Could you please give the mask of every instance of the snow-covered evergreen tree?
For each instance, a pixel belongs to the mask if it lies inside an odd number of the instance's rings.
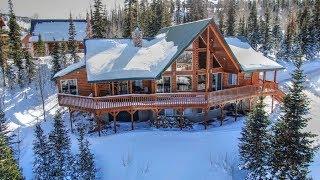
[[[76,174],[79,179],[93,180],[96,179],[96,175],[97,171],[95,165],[94,159],[94,155],[90,152],[90,145],[88,141],[89,140],[86,140],[84,136],[85,134],[85,128],[83,127],[81,127],[78,129],[79,133],[78,144],[79,148],[79,152],[77,155],[76,164],[77,170]]]
[[[35,44],[36,50],[36,55],[39,56],[44,56],[46,55],[45,44],[43,40],[42,41],[42,37],[39,33],[38,38],[38,40]]]
[[[229,36],[235,36],[236,34],[236,7],[237,9],[236,5],[236,1],[234,0],[229,0],[228,3],[227,19],[226,22],[226,35]]]
[[[77,54],[78,50],[78,46],[77,42],[75,38],[76,38],[76,31],[75,27],[71,13],[70,12],[69,21],[69,31],[68,48],[69,52],[71,56],[71,61],[72,59],[73,63],[75,63],[79,61],[79,56]]]
[[[302,61],[300,55],[294,63],[295,63],[296,68],[292,75],[292,85],[289,90],[283,101],[282,114],[280,118],[273,127],[274,136],[272,140],[272,155],[271,159],[272,173],[275,179],[308,179],[309,166],[312,161],[315,151],[312,147],[313,139],[315,136],[310,132],[305,129],[310,119],[306,117],[309,113],[309,102],[304,93],[303,94],[305,80],[305,76],[302,69]]]
[[[18,165],[17,164],[15,159],[14,158],[12,151],[8,145],[5,137],[1,134],[0,135],[0,179],[3,180],[22,180],[23,178]]]
[[[272,47],[271,38],[272,37],[271,32],[271,24],[270,19],[271,21],[269,5],[266,5],[264,18],[263,31],[261,35],[262,35],[262,45],[261,49],[264,55],[264,56],[268,56],[270,52]]]
[[[6,85],[6,70],[8,65],[7,61],[8,63],[8,49],[9,45],[7,41],[6,42],[5,38],[1,38],[0,41],[0,64],[2,76],[2,79],[3,87],[7,86]]]
[[[268,170],[269,155],[270,145],[270,134],[268,131],[268,127],[271,123],[265,110],[264,98],[260,97],[258,102],[251,113],[246,121],[241,133],[240,144],[239,146],[242,163],[241,166],[244,169],[248,170],[247,179],[251,179],[253,180],[258,179],[262,180],[267,179],[266,177]]]
[[[70,138],[67,131],[65,126],[64,125],[61,116],[61,112],[57,111],[54,118],[53,130],[52,131],[49,135],[49,141],[48,146],[50,151],[49,155],[50,173],[50,177],[53,179],[58,179],[56,180],[65,179],[73,179],[75,175],[73,170],[74,166],[74,159],[71,153],[71,145]]]
[[[171,26],[172,22],[172,16],[170,6],[171,5],[169,1],[167,0],[163,0],[163,4],[162,8],[163,6],[162,14],[163,12],[162,21],[162,27],[166,27]]]
[[[67,56],[68,52],[69,52],[68,47],[68,43],[63,40],[60,45],[60,56],[61,54],[60,64],[62,68],[62,69],[67,67],[69,64],[69,60]]]
[[[49,173],[50,172],[49,155],[50,151],[48,145],[48,139],[44,133],[42,128],[41,127],[40,123],[38,123],[35,127],[34,135],[33,148],[34,155],[33,158],[33,175],[35,180],[46,180],[51,178],[51,177]]]
[[[104,14],[103,16],[104,11],[103,10],[103,6],[101,0],[94,0],[94,10],[92,18],[92,26],[93,38],[105,38],[106,34],[105,29],[106,31],[105,22],[103,20]]]
[[[272,34],[271,41],[273,49],[277,51],[278,49],[279,51],[280,46],[283,36],[282,29],[281,31],[280,21],[278,13],[276,13],[276,15],[274,17],[272,30]],[[277,10],[276,12],[278,12]]]
[[[54,44],[52,54],[52,76],[53,76],[62,69],[60,63],[61,58],[60,49],[60,43],[55,41]]]
[[[131,33],[138,25],[138,1],[136,0],[125,0],[125,5],[124,14],[125,12],[124,22],[123,29],[124,27],[123,33],[123,37],[127,38],[130,37],[131,37]]]
[[[240,36],[246,37],[247,35],[246,30],[245,17],[243,16],[244,17],[240,18],[238,26],[237,35]]]
[[[10,17],[8,25],[10,30],[9,32],[10,44],[10,58],[12,58],[15,65],[18,69],[17,76],[17,82],[20,84],[18,85],[22,85],[23,73],[23,66],[22,59],[23,55],[22,52],[21,33],[21,29],[17,22],[15,13],[14,13],[12,0],[8,0],[9,6],[9,17]]]
[[[281,45],[281,48],[277,55],[277,57],[281,59],[288,60],[292,58],[294,53],[294,49],[296,37],[296,24],[295,19],[292,15],[287,26],[285,36],[283,41]]]
[[[6,120],[5,114],[3,110],[2,105],[0,105],[0,135],[3,135],[6,139],[7,140],[8,140],[10,131],[9,131],[7,123],[7,118]]]
[[[175,9],[175,24],[181,24],[183,22],[182,9],[182,4],[180,0],[176,0]]]
[[[313,24],[312,26],[313,28],[314,40],[316,43],[316,48],[317,52],[320,52],[320,27],[319,29],[320,25],[320,0],[315,0],[314,11],[312,20]]]
[[[223,36],[225,33],[225,26],[224,19],[224,15],[223,11],[220,10],[218,13],[219,24],[218,25],[219,29]]]
[[[30,84],[35,75],[35,71],[36,65],[35,67],[34,59],[31,55],[29,51],[25,50],[24,52],[25,66],[26,76],[27,76],[26,78],[28,79],[28,83]]]
[[[251,46],[255,49],[257,49],[257,47],[259,36],[259,32],[257,16],[257,8],[256,1],[250,1],[250,11],[249,16],[247,22],[247,27],[248,39],[250,43]]]

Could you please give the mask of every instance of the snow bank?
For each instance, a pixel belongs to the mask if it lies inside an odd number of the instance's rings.
[[[146,79],[155,78],[170,62],[177,51],[177,46],[175,46],[173,42],[167,42],[165,34],[161,34],[151,41],[143,40],[143,48],[135,47],[131,39],[111,39],[89,40],[86,41],[86,64],[88,75],[88,80],[91,81],[114,80],[123,79]]]
[[[235,56],[244,71],[266,70],[280,69],[284,69],[281,65],[274,61],[264,56],[263,55],[263,54],[256,51],[246,42],[241,40],[239,38],[229,37],[225,38],[225,39],[231,50]]]

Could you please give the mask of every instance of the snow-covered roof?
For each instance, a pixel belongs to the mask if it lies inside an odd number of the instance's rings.
[[[85,67],[85,61],[86,60],[82,59],[80,61],[71,65],[60,71],[55,74],[53,78],[55,79],[56,78],[61,77],[74,71],[79,69],[83,67]]]
[[[252,71],[273,70],[280,69],[284,69],[281,65],[274,61],[264,56],[262,53],[255,51],[245,39],[233,37],[226,37],[225,39],[230,48],[241,67],[243,71],[247,72]]]
[[[52,19],[44,19],[40,20],[36,19],[38,20],[31,20],[31,25],[30,32],[32,36],[30,39],[31,42],[35,42],[38,41],[38,36],[41,35],[42,40],[46,42],[55,41],[53,40],[60,41],[64,41],[68,40],[69,36],[69,20],[65,20],[59,19],[58,20]],[[76,35],[75,39],[78,41],[83,41],[84,38],[85,40],[86,34],[86,20],[73,20],[74,22],[75,27],[76,31]]]
[[[91,39],[85,41],[86,51],[86,64],[88,80],[89,82],[136,79],[154,79],[160,76],[163,71],[168,68],[173,61],[182,53],[207,26],[211,22],[211,18],[203,20],[170,27],[162,29],[154,39],[150,40],[143,40],[143,45],[141,48],[135,47],[131,39]]]

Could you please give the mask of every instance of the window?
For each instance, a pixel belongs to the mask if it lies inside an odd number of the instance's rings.
[[[192,77],[190,76],[177,76],[177,90],[180,91],[192,91]]]
[[[129,94],[128,82],[126,81],[123,81],[119,82],[119,94]]]
[[[76,79],[71,79],[69,80],[62,80],[60,81],[61,85],[61,92],[65,94],[71,94],[76,95],[78,94],[77,81]]]
[[[249,80],[251,79],[252,75],[252,73],[244,73],[244,79]]]
[[[179,71],[188,71],[192,70],[192,59],[193,53],[190,51],[186,51],[184,52],[183,52],[177,60],[176,63],[176,70]]]
[[[205,91],[206,85],[206,75],[198,75],[198,91]]]
[[[207,54],[206,52],[199,52],[199,69],[206,69]]]
[[[132,84],[133,93],[138,93],[136,94],[143,93],[145,92],[145,89],[144,89],[142,80],[135,80],[137,81],[133,81]]]
[[[237,85],[237,74],[229,74],[228,81],[229,85]]]
[[[158,80],[157,83],[157,93],[170,93],[171,91],[171,77],[162,77],[162,79]]]

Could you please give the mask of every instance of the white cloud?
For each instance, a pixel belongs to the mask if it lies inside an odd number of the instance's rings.
[[[74,16],[78,17],[80,16],[85,17],[86,11],[89,11],[90,4],[93,4],[93,0],[13,0],[15,13],[19,16],[26,16],[31,17],[37,14],[41,18],[68,18],[70,11]],[[106,5],[107,9],[112,9],[116,5],[122,5],[125,0],[102,0],[105,5]],[[0,0],[0,11],[7,13],[8,5],[7,0]]]

